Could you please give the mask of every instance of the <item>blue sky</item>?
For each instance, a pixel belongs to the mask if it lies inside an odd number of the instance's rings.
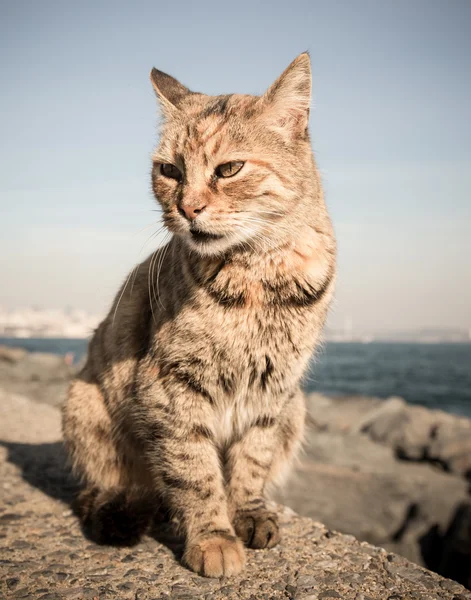
[[[428,327],[471,327],[471,35],[471,3],[467,0],[359,0],[267,2],[136,2],[22,0],[1,3],[0,188],[0,303],[7,306],[80,307],[104,313],[126,272],[156,246],[155,238],[140,250],[156,227],[157,212],[150,191],[150,154],[156,141],[157,105],[147,76],[153,65],[174,75],[191,88],[206,93],[262,93],[297,54],[307,49],[312,56],[314,109],[310,120],[313,145],[339,241],[339,285],[330,325],[339,326],[350,316],[356,329],[363,331]]]

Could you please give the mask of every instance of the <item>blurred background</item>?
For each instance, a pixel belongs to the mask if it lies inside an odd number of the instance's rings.
[[[104,314],[130,269],[158,246],[159,214],[150,190],[150,155],[157,139],[157,106],[148,75],[153,66],[172,74],[191,89],[211,94],[234,92],[260,94],[302,50],[311,52],[313,75],[312,141],[339,244],[338,289],[326,332],[327,341],[306,379],[306,389],[330,395],[314,404],[314,425],[321,429],[371,431],[371,414],[385,411],[371,436],[375,443],[358,460],[390,448],[395,456],[432,463],[456,479],[435,481],[430,495],[440,499],[454,484],[458,491],[452,508],[424,508],[415,491],[381,491],[398,502],[398,510],[383,511],[383,533],[365,533],[363,512],[355,522],[339,522],[343,507],[334,515],[311,501],[311,486],[295,507],[377,543],[406,544],[410,522],[424,525],[405,554],[439,570],[446,535],[467,492],[464,487],[471,474],[471,437],[465,421],[450,415],[471,415],[471,3],[467,0],[359,0],[221,3],[217,2],[27,1],[1,3],[0,188],[0,344],[65,355],[67,364],[79,362],[86,351],[86,338]],[[16,371],[2,367],[0,385],[51,401],[43,369],[17,356]],[[448,440],[464,439],[454,463],[444,441],[439,450],[431,445],[448,426]],[[408,403],[445,410],[449,416],[431,417],[390,396],[402,396]],[[327,443],[311,457],[335,462]],[[359,419],[331,397],[349,397]],[[370,396],[390,400],[375,405]],[[332,414],[329,424],[320,414]],[[417,540],[425,538],[425,551]]]
[[[159,245],[156,205],[150,191],[150,154],[156,142],[158,116],[155,98],[148,77],[152,65],[173,74],[191,89],[211,94],[235,92],[261,94],[298,53],[308,49],[312,57],[313,85],[312,138],[339,244],[339,273],[336,299],[327,327],[327,340],[342,342],[469,342],[471,338],[471,112],[471,4],[466,0],[360,0],[272,2],[268,5],[242,0],[235,5],[216,2],[73,2],[25,0],[1,3],[2,91],[0,99],[0,194],[1,210],[0,273],[0,336],[85,337],[108,309],[115,292],[131,268]],[[409,400],[471,415],[469,368],[471,360],[470,347],[353,346],[330,345],[306,385],[333,393],[405,394]],[[461,382],[459,387],[449,387],[451,378]]]

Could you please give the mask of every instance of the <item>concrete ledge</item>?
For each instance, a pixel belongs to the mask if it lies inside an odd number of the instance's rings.
[[[471,593],[455,582],[445,579],[394,554],[329,530],[321,524],[298,516],[290,510],[279,507],[284,537],[281,545],[269,551],[248,551],[248,567],[240,577],[224,580],[212,580],[199,577],[182,567],[177,560],[182,546],[167,523],[157,524],[153,535],[134,548],[99,547],[84,538],[69,504],[74,488],[64,468],[64,457],[58,435],[59,414],[57,410],[17,396],[0,392],[0,440],[0,594],[7,598],[26,598],[47,600],[66,599],[74,600],[119,598],[136,600],[155,599],[283,599],[289,598],[309,600],[334,598],[358,600],[471,599]]]

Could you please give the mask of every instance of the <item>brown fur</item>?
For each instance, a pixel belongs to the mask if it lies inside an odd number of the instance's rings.
[[[75,470],[84,478],[87,487],[82,496],[82,520],[103,537],[122,527],[113,538],[120,540],[131,529],[137,537],[145,528],[139,519],[132,530],[132,512],[139,509],[150,519],[149,506],[163,499],[181,523],[186,539],[185,563],[194,570],[210,577],[239,573],[245,561],[242,543],[255,548],[270,547],[280,540],[277,519],[265,506],[266,487],[280,476],[296,454],[302,440],[305,409],[299,383],[319,339],[333,291],[335,275],[335,242],[307,132],[311,80],[309,56],[300,55],[262,97],[235,95],[212,97],[190,92],[173,78],[153,69],[151,78],[165,116],[160,143],[154,155],[152,185],[172,240],[141,264],[119,293],[110,312],[92,337],[86,366],[72,385],[63,411],[64,436]],[[217,177],[219,164],[243,161],[241,170],[232,177]],[[162,175],[161,164],[175,165],[166,169],[172,176]],[[124,515],[113,520],[113,512]]]

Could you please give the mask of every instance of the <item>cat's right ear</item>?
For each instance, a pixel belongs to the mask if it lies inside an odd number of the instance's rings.
[[[165,115],[169,117],[175,115],[179,110],[181,102],[191,91],[174,78],[167,74],[155,68],[153,68],[150,74],[150,79]]]
[[[293,61],[260,99],[266,119],[272,128],[281,134],[290,138],[298,134],[305,132],[308,124],[309,112],[311,97],[311,67],[309,54],[305,51]]]

